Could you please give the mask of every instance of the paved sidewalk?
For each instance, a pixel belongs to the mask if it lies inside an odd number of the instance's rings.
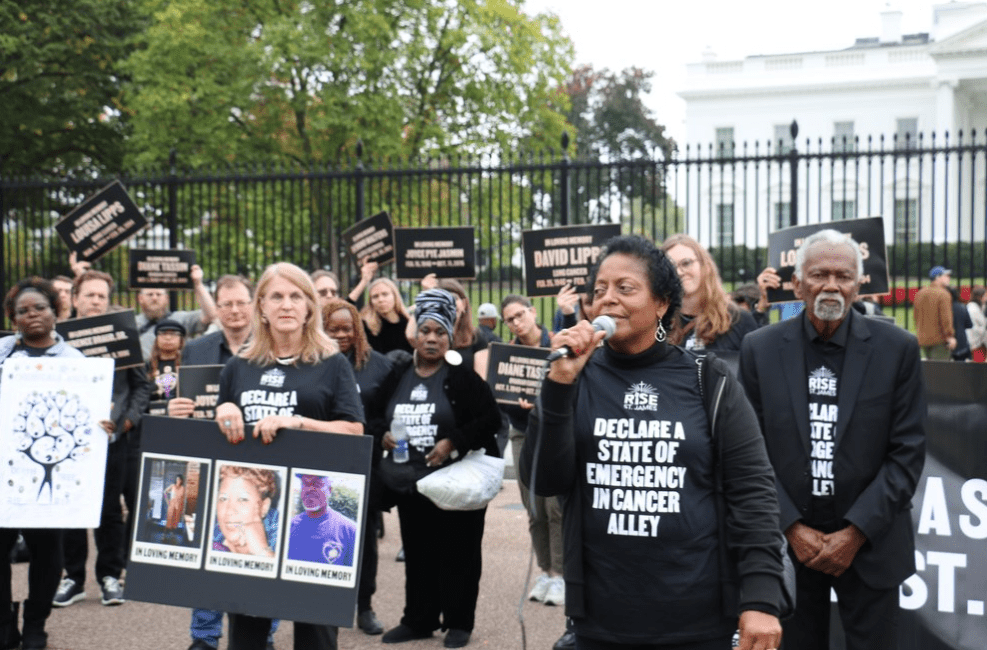
[[[522,649],[522,636],[517,610],[523,591],[530,553],[526,516],[522,508],[516,481],[507,480],[502,491],[488,507],[484,540],[484,563],[475,628],[469,648]],[[67,608],[53,611],[48,626],[51,650],[185,650],[190,642],[188,635],[189,614],[187,609],[131,601],[119,607],[104,607],[99,602],[99,589],[91,572],[95,554],[91,550],[86,599]],[[400,544],[396,512],[385,513],[385,537],[380,542],[380,561],[377,593],[374,599],[375,610],[388,630],[399,622],[404,602],[403,564],[393,561]],[[526,601],[523,610],[528,650],[548,650],[563,632],[564,616],[561,608]],[[354,628],[340,630],[340,650],[394,648],[404,650],[443,649],[441,634],[429,640],[382,646],[379,636],[370,637]],[[14,598],[21,601],[26,597],[27,564],[14,565]],[[277,650],[290,650],[292,646],[292,626],[285,623],[275,636]],[[225,638],[219,648],[226,648]]]

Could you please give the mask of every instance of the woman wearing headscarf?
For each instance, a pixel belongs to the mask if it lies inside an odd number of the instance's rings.
[[[757,324],[752,315],[736,306],[724,290],[716,264],[705,248],[689,235],[677,234],[667,238],[661,247],[676,269],[681,282],[682,292],[681,308],[674,314],[668,334],[669,342],[687,349],[721,351],[739,351],[742,339],[747,333],[757,329]]]
[[[567,347],[572,353],[553,362],[541,389],[540,403],[531,414],[518,475],[540,496],[563,496],[566,612],[572,618],[578,649],[729,650],[735,629],[740,629],[740,650],[776,650],[781,636],[782,544],[774,477],[755,415],[738,382],[720,360],[704,361],[700,378],[696,355],[666,342],[666,330],[681,301],[682,288],[671,260],[648,240],[634,235],[609,239],[590,277],[594,314],[612,318],[616,325],[608,341],[586,321],[553,336],[552,348]],[[725,599],[724,584],[740,586],[737,598]]]
[[[324,332],[316,292],[308,275],[294,264],[279,263],[268,266],[258,283],[252,309],[253,337],[226,365],[221,374],[216,421],[231,444],[243,441],[245,426],[253,425],[253,437],[260,437],[266,445],[274,442],[280,430],[286,428],[358,435],[363,433],[363,412],[351,366]],[[265,650],[271,619],[230,613],[230,650]],[[297,650],[326,650],[336,647],[336,627],[294,622],[294,643]],[[270,408],[253,403],[257,390],[263,391],[272,403],[291,404],[271,415]],[[259,529],[254,525],[254,535],[233,540],[260,547]]]
[[[484,449],[489,456],[500,456],[495,437],[501,422],[498,406],[489,387],[459,355],[450,353],[456,315],[455,297],[443,289],[430,289],[417,295],[415,316],[417,323],[414,357],[399,363],[397,378],[383,389],[388,398],[387,421],[400,420],[407,426],[410,467],[418,477],[445,466],[474,449]],[[444,640],[445,647],[456,648],[468,645],[473,628],[482,566],[481,548],[486,508],[468,511],[450,511],[441,509],[410,488],[395,496],[405,554],[405,609],[400,624],[383,635],[383,643],[398,643],[430,637],[435,629],[449,630]],[[390,432],[383,435],[383,447],[389,451],[397,445]]]

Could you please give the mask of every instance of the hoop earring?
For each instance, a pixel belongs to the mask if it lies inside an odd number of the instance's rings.
[[[666,332],[664,328],[662,323],[659,321],[658,325],[656,329],[654,337],[657,342],[664,342],[666,339]]]

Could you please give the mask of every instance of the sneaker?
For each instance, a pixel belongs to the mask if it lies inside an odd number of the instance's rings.
[[[86,594],[81,585],[77,584],[76,581],[70,578],[64,578],[59,585],[52,603],[55,607],[67,607],[85,598]]]
[[[102,597],[101,602],[104,606],[124,604],[123,591],[118,579],[110,576],[105,576],[102,580],[102,587],[101,585]]]
[[[565,585],[564,580],[561,576],[557,576],[550,579],[550,583],[547,589],[543,602],[547,605],[564,605],[565,601]]]
[[[529,600],[540,602],[544,602],[552,577],[543,573],[536,580],[534,586],[528,596]]]
[[[367,611],[360,612],[357,618],[357,625],[366,635],[375,635],[382,634],[384,628],[373,610],[365,610]]]

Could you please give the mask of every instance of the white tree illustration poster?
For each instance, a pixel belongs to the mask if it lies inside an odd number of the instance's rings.
[[[99,423],[110,416],[114,365],[112,359],[21,357],[6,359],[0,373],[0,521],[8,528],[95,528],[99,525],[108,441],[108,436]]]

